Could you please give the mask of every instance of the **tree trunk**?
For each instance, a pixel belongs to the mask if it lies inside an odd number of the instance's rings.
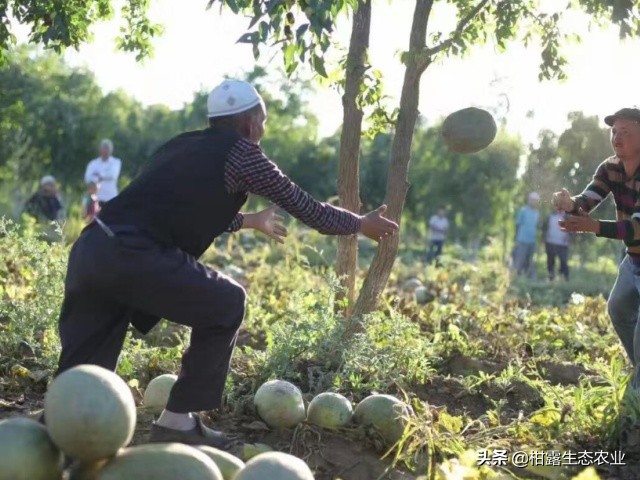
[[[392,146],[391,159],[385,201],[388,207],[387,217],[399,223],[409,185],[407,175],[410,159],[413,135],[418,115],[419,83],[422,75],[430,61],[420,54],[426,49],[426,29],[434,0],[416,0],[410,39],[410,49],[405,58],[406,68],[395,135]],[[380,296],[388,280],[397,252],[399,241],[399,235],[394,235],[380,243],[353,311],[353,320],[347,330],[347,337],[362,329],[362,315],[373,311]]]
[[[342,99],[343,105],[343,125],[341,135],[338,181],[339,206],[356,213],[360,212],[359,178],[360,136],[361,138],[363,113],[357,105],[357,99],[363,80],[367,51],[369,43],[371,16],[371,0],[363,0],[359,5],[354,14],[352,32],[348,54],[345,81],[345,91]],[[336,272],[340,279],[344,292],[337,295],[336,302],[347,300],[346,314],[348,314],[355,299],[355,284],[357,263],[358,243],[357,235],[339,237],[338,242],[336,266]],[[335,310],[339,310],[338,303]]]

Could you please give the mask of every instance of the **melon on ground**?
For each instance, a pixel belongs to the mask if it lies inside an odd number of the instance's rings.
[[[135,446],[123,449],[99,471],[96,480],[122,480],[126,479],[145,480],[224,480],[220,470],[211,458],[196,448],[188,445],[177,443],[158,443]]]
[[[487,147],[495,138],[497,131],[497,125],[491,114],[485,110],[474,107],[469,107],[452,113],[443,121],[441,133],[445,143],[450,150],[459,153],[473,153]]]
[[[315,480],[311,471],[304,461],[292,455],[281,452],[268,452],[259,455],[248,461],[245,467],[236,475],[235,480]]]
[[[416,290],[418,288],[423,287],[423,284],[419,279],[415,278],[411,278],[409,279],[403,283],[402,289],[403,291],[412,292]]]
[[[258,415],[270,426],[274,428],[290,428],[295,426],[305,419],[306,413],[303,399],[300,390],[294,385],[288,382],[280,380],[272,380],[262,385],[257,391],[254,397],[254,403],[256,407]]]
[[[426,287],[423,286],[418,288],[414,291],[415,298],[417,303],[420,304],[425,304],[429,302],[431,299],[432,301],[434,297],[429,291]]]
[[[112,371],[95,365],[80,365],[62,373],[53,381],[45,397],[45,414],[48,431],[52,439],[61,450],[73,458],[86,462],[111,456],[131,441],[136,423],[136,410],[134,400],[130,390],[126,383]]]
[[[24,418],[13,418],[0,421],[0,480],[59,480],[62,476],[63,459],[62,454],[50,438],[44,426],[35,420]]]
[[[273,451],[273,449],[268,445],[261,443],[255,443],[253,444],[245,443],[242,448],[240,455],[241,459],[245,462],[253,458],[262,453]]]
[[[146,408],[153,413],[159,414],[163,411],[168,401],[170,392],[178,377],[173,374],[163,374],[152,379],[145,390],[143,398],[143,403]]]
[[[71,464],[68,471],[68,480],[96,480],[97,476],[104,466],[110,461],[112,457],[88,462],[82,462],[76,461]]]
[[[245,466],[245,463],[240,459],[229,453],[210,446],[198,446],[197,448],[204,453],[211,459],[213,460],[220,470],[224,480],[232,480],[235,474]]]
[[[307,418],[308,422],[324,428],[339,428],[344,427],[350,423],[353,415],[353,409],[350,401],[340,394],[331,392],[325,392],[316,396],[310,403],[308,407]]]
[[[394,396],[381,394],[374,394],[364,399],[357,405],[354,413],[354,417],[357,423],[367,426],[373,426],[381,435],[387,444],[392,445],[396,443],[402,436],[404,430],[405,422],[404,417],[408,416],[409,411],[406,405]]]

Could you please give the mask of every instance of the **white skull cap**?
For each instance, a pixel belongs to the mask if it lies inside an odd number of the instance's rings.
[[[528,194],[530,195],[528,196],[529,200],[533,200],[536,201],[540,200],[540,195],[536,192],[535,191]]]
[[[252,108],[260,103],[264,103],[262,98],[253,86],[247,82],[239,80],[227,79],[211,91],[209,95],[207,104],[209,118],[231,115],[243,112]]]
[[[42,177],[40,181],[40,185],[53,184],[57,183],[56,182],[56,180],[53,176],[49,175],[46,175]]]

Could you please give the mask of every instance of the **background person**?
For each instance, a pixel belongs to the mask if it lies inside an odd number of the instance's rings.
[[[53,221],[64,221],[64,208],[58,190],[58,186],[55,178],[49,174],[41,178],[39,189],[27,201],[24,206],[24,211],[36,219],[39,223],[49,223]]]
[[[513,256],[514,263],[514,267],[518,275],[525,274],[533,277],[534,271],[532,261],[535,252],[539,219],[539,214],[538,207],[540,196],[537,192],[531,192],[528,196],[526,205],[521,208],[518,212],[515,219],[516,233],[516,243]]]
[[[437,213],[430,218],[429,223],[429,227],[431,235],[430,238],[430,244],[427,256],[427,260],[429,263],[436,260],[441,255],[446,237],[446,234],[449,228],[449,223],[446,214],[446,209],[444,205],[440,205],[438,208]]]
[[[548,217],[543,230],[545,239],[545,248],[547,260],[547,264],[548,280],[553,281],[555,277],[555,269],[556,257],[559,261],[559,272],[565,280],[569,281],[569,271],[568,262],[570,234],[562,229],[559,222],[564,219],[564,211],[560,209],[555,209]]]
[[[87,184],[91,182],[101,185],[96,195],[101,206],[118,195],[118,188],[117,184],[121,169],[121,160],[113,156],[113,145],[112,141],[108,139],[103,139],[100,144],[100,157],[90,161],[87,166],[84,179]]]
[[[99,185],[94,182],[88,182],[86,191],[81,200],[81,218],[87,223],[91,223],[100,211],[100,205],[97,194],[99,190]]]

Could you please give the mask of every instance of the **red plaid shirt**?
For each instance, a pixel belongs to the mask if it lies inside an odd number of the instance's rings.
[[[326,203],[319,202],[295,184],[271,161],[264,154],[258,145],[244,139],[237,142],[230,152],[225,171],[225,187],[229,193],[245,192],[265,197],[310,227],[324,234],[335,235],[346,235],[355,234],[360,230],[361,220],[359,216],[342,208],[335,207]],[[237,231],[242,227],[243,219],[242,213],[238,213],[228,228],[229,232]]]

